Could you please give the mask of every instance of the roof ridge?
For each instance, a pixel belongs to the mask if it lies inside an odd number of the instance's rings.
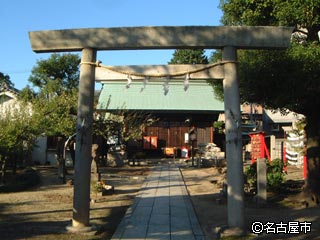
[[[1,84],[0,82],[0,92],[9,91],[13,93],[14,94],[18,95],[19,91],[19,90],[13,87],[8,85],[6,82],[2,82]]]

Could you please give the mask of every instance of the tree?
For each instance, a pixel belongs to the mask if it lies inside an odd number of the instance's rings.
[[[301,33],[307,42],[319,41],[318,34],[320,27],[320,18],[319,14],[320,8],[320,2],[312,0],[258,0],[254,1],[248,0],[226,0],[221,2],[221,8],[224,14],[221,21],[225,25],[248,25],[255,26],[259,25],[270,26],[277,26],[281,25],[286,26],[291,26],[295,27],[295,31]]]
[[[11,82],[10,77],[10,76],[5,74],[1,72],[0,73],[0,87],[5,87],[9,88],[14,86],[15,85]]]
[[[18,97],[17,95],[18,100],[19,100],[26,103],[28,102],[32,102],[32,101],[36,96],[36,94],[32,88],[28,85],[21,90],[19,92]]]
[[[35,143],[35,137],[37,133],[37,129],[34,124],[34,120],[30,114],[30,106],[18,100],[14,105],[8,105],[8,108],[3,108],[1,113],[0,120],[0,173],[1,171],[0,181],[4,183],[7,169],[8,165],[12,166],[13,174],[15,174],[16,170],[17,162],[24,165],[29,163],[28,161],[33,147]],[[14,85],[11,81],[9,75],[4,74],[0,72],[0,91],[13,90],[14,92],[18,91],[14,88]]]
[[[220,79],[214,79],[207,82],[213,87],[216,98],[222,101],[224,101],[223,83],[222,82]],[[209,59],[210,64],[211,63],[216,63],[220,61],[221,61],[222,57],[222,52],[221,50],[217,50],[213,52],[212,53]]]
[[[113,113],[101,112],[94,117],[94,122],[93,129],[95,136],[100,136],[106,140],[108,140],[109,137],[116,136],[122,141],[126,143],[131,140],[141,140],[141,137],[145,128],[150,125],[157,121],[151,114],[145,114],[141,112],[137,111],[129,111],[124,109],[122,110],[120,109]]]
[[[49,58],[45,60],[41,60],[37,61],[37,65],[33,68],[29,80],[33,85],[34,87],[38,87],[42,93],[45,93],[51,95],[53,94],[60,95],[65,92],[70,92],[74,89],[78,87],[79,81],[79,71],[80,57],[75,54],[52,54]]]
[[[41,94],[39,95],[32,101],[33,105],[33,115],[37,116],[39,129],[48,136],[60,136],[65,138],[74,134],[76,127],[76,119],[77,97],[77,90],[74,90],[68,93],[63,92],[59,95],[49,99],[41,97]]]
[[[255,1],[247,0],[229,0],[222,3],[221,7],[224,13],[222,21],[225,25],[286,25],[295,27],[291,45],[289,49],[281,51],[239,51],[238,59],[239,63],[240,92],[242,101],[255,102],[261,104],[266,107],[276,109],[280,108],[283,112],[290,110],[305,115],[307,122],[306,128],[307,142],[308,176],[306,183],[305,194],[318,204],[320,197],[320,159],[320,116],[317,112],[320,106],[320,86],[318,83],[320,76],[320,49],[318,33],[320,30],[320,2],[311,0],[259,0]]]
[[[15,174],[17,163],[24,164],[29,163],[23,160],[29,160],[30,155],[32,150],[35,145],[36,136],[40,134],[34,119],[30,111],[30,106],[18,101],[14,107],[7,111],[3,112],[0,121],[1,130],[0,133],[0,164],[2,175],[1,173],[0,179],[3,183],[5,180],[5,173],[9,164],[13,170],[13,174]]]
[[[58,136],[67,137],[71,135],[75,132],[75,118],[77,106],[77,100],[79,77],[79,69],[80,57],[75,54],[52,54],[48,59],[37,61],[37,65],[32,70],[29,80],[34,86],[39,88],[39,92],[35,93],[28,86],[22,90],[21,98],[32,102],[33,108],[33,114],[37,116],[39,129],[41,129],[48,136]]]
[[[48,59],[37,61],[37,65],[33,67],[31,75],[28,80],[33,84],[33,86],[38,88],[38,92],[33,92],[31,88],[28,86],[22,90],[21,99],[32,102],[32,114],[36,119],[36,123],[40,132],[48,136],[56,137],[57,139],[56,153],[59,164],[58,174],[65,182],[65,161],[63,153],[65,141],[69,136],[73,135],[76,129],[76,114],[79,77],[79,69],[80,57],[75,54],[52,54]]]
[[[170,61],[169,64],[208,64],[208,60],[207,56],[204,55],[204,50],[202,49],[178,49],[174,51],[173,57]]]
[[[79,67],[80,59],[78,55],[72,54],[52,54],[48,59],[38,61],[36,66],[33,69],[29,80],[34,86],[39,88],[39,92],[35,93],[28,86],[22,90],[21,99],[32,102],[34,116],[36,116],[38,128],[48,136],[56,136],[62,141],[73,135],[76,130],[76,122],[79,74]],[[137,137],[141,130],[141,126],[144,118],[138,114],[121,111],[115,115],[108,115],[104,113],[99,113],[95,110],[94,114],[93,133],[93,141],[99,141],[99,136],[106,140],[111,136],[117,135],[125,141]],[[95,104],[97,104],[97,99],[95,99]]]

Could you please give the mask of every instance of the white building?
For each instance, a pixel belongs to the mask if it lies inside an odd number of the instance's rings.
[[[14,117],[14,115],[22,111],[21,106],[18,99],[17,99],[19,92],[17,89],[10,87],[5,84],[0,84],[0,118],[4,117],[8,115]],[[57,164],[55,156],[53,151],[48,151],[48,138],[44,136],[45,137],[39,137],[36,142],[36,145],[33,150],[32,155],[32,161],[41,164],[46,164],[55,165]],[[32,113],[31,103],[27,108],[30,109],[26,111],[29,111],[31,115]],[[24,110],[26,110],[26,107],[24,106]]]

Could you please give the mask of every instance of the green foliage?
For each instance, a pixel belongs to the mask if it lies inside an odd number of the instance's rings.
[[[28,85],[21,90],[20,91],[18,96],[18,100],[22,101],[23,102],[32,102],[33,100],[36,96],[36,95],[33,89]]]
[[[77,92],[78,91],[74,90],[68,93],[66,92],[61,93],[61,95],[50,98],[52,99],[43,98],[39,96],[32,101],[33,105],[34,115],[37,119],[38,126],[42,131],[44,133],[49,136],[69,136],[74,134],[75,130],[76,120],[77,96]]]
[[[320,107],[320,88],[318,82],[320,75],[320,51],[318,33],[320,29],[320,2],[312,0],[258,0],[254,1],[250,0],[224,0],[220,6],[224,13],[222,23],[226,25],[270,25],[274,26],[283,25],[288,25],[296,28],[291,47],[287,50],[279,51],[264,50],[238,51],[240,87],[241,100],[244,102],[254,102],[260,104],[265,107],[275,109],[288,109],[295,112],[301,113],[307,116],[313,115],[316,108]],[[222,94],[222,83],[216,83],[215,90]]]
[[[224,130],[225,126],[225,123],[222,121],[215,121],[213,124],[213,125],[215,129],[216,132],[217,130],[219,134],[222,134]]]
[[[2,168],[2,174],[1,181],[5,181],[4,177],[7,167],[11,167],[13,170],[14,175],[16,171],[17,164],[29,164],[30,157],[32,149],[35,144],[36,137],[38,134],[38,130],[35,124],[35,120],[31,114],[32,110],[30,105],[22,101],[12,99],[5,107],[5,105],[1,108],[0,125],[0,168]],[[0,89],[18,91],[12,87],[13,85],[8,75],[0,74]]]
[[[224,0],[220,6],[224,14],[221,21],[224,25],[234,25],[265,26],[292,26],[307,33],[307,41],[311,42],[314,41],[319,41],[317,34],[320,29],[320,2],[312,0],[238,0]]]
[[[11,108],[10,110],[3,113],[0,119],[0,125],[1,129],[0,134],[0,160],[6,161],[7,164],[15,166],[16,162],[19,160],[20,162],[30,154],[35,144],[36,136],[40,133],[37,127],[35,118],[31,115],[31,109],[30,105],[25,105],[19,101],[17,104],[18,108]]]
[[[318,67],[320,63],[320,47],[316,44],[311,44],[304,46],[297,44],[293,44],[289,49],[282,51],[248,51],[239,53],[239,70],[241,98],[243,101],[254,102],[273,109],[281,108],[286,109],[303,114],[308,115],[312,114],[316,110],[315,106],[320,106],[320,88],[317,80],[320,75],[320,71]]]
[[[102,182],[96,182],[91,183],[91,188],[93,193],[99,193],[104,191],[104,183]]]
[[[137,112],[124,112],[123,117],[123,122],[124,126],[123,131],[123,140],[127,142],[127,141],[132,140],[140,140],[144,131],[145,127],[149,126],[156,121],[158,119],[154,119],[151,114],[145,114],[141,112],[135,111]]]
[[[215,95],[219,100],[224,101],[223,86],[223,82],[219,79],[216,79],[208,81],[209,84],[212,85]],[[221,50],[217,50],[213,52],[212,53],[209,59],[209,62],[213,64],[214,63],[220,62],[222,58],[222,52]]]
[[[217,51],[213,51],[209,59],[210,64],[211,63],[215,63],[221,61],[222,57],[222,51],[220,50],[215,50]]]
[[[318,81],[320,74],[320,70],[318,67],[320,64],[320,48],[318,44],[314,44],[302,45],[293,43],[289,49],[281,51],[260,50],[242,51],[238,51],[240,90],[241,102],[252,102],[260,104],[266,108],[277,109],[288,109],[292,111],[306,115],[306,116],[314,113],[316,106],[320,106],[320,88]],[[223,96],[223,89],[221,81],[214,81],[214,88],[219,96]]]
[[[0,73],[0,87],[5,87],[3,86],[9,87],[9,88],[14,86],[15,85],[11,82],[10,77],[10,76],[1,72]]]
[[[256,189],[257,187],[257,167],[255,162],[254,164],[252,164],[246,168],[244,173],[245,175],[245,183],[248,184],[250,188]]]
[[[306,119],[304,118],[300,120],[295,123],[297,130],[298,134],[299,133],[305,129],[306,125]]]
[[[33,86],[39,88],[39,92],[35,93],[28,86],[22,90],[21,99],[31,102],[33,107],[33,114],[37,120],[37,124],[39,129],[48,136],[69,136],[75,133],[77,105],[79,74],[79,67],[80,59],[78,55],[72,54],[52,54],[48,59],[38,61],[36,66],[32,69],[32,73],[29,79]]]
[[[276,1],[272,0],[227,0],[221,2],[220,6],[224,13],[223,18],[222,16],[221,22],[225,25],[267,25],[275,25],[277,21],[276,20],[274,14],[274,5]]]
[[[179,49],[174,51],[173,57],[170,61],[169,64],[208,64],[208,59],[204,54],[204,50],[200,49]]]
[[[274,159],[271,164],[267,160],[267,180],[268,186],[272,189],[279,189],[281,184],[283,183],[285,174],[283,171],[283,162],[280,160],[282,159]]]
[[[320,2],[313,0],[285,0],[287,1],[280,0],[276,0],[274,6],[274,11],[273,9],[274,14],[280,25],[289,26],[293,26],[299,28],[306,29],[307,35],[307,42],[319,41],[317,32],[320,30],[320,14],[319,16],[320,8]]]
[[[69,92],[78,87],[79,79],[79,71],[80,57],[75,54],[52,54],[48,59],[42,60],[37,61],[37,65],[32,69],[31,77],[30,75],[29,80],[33,85],[33,86],[38,87],[43,94],[49,96],[60,95],[65,92]]]
[[[104,112],[102,112],[98,114],[95,114],[93,125],[93,133],[95,136],[99,136],[107,140],[109,137],[114,136],[118,136],[121,134],[121,130],[123,126],[123,122],[121,116]]]
[[[119,110],[114,113],[104,113],[102,112],[96,115],[93,126],[94,131],[94,135],[104,137],[102,138],[107,139],[111,136],[119,136],[117,137],[127,143],[130,140],[140,140],[145,128],[158,120],[153,118],[151,114],[146,114],[137,111],[131,112],[124,110]]]
[[[27,101],[31,101],[33,106],[33,113],[37,120],[38,127],[42,132],[49,136],[69,136],[75,133],[76,127],[76,120],[78,92],[79,70],[79,66],[80,60],[78,55],[70,54],[52,54],[49,59],[38,61],[33,70],[29,80],[34,86],[39,88],[39,92],[35,93],[27,86],[22,92],[21,98]],[[140,139],[142,135],[142,129],[148,122],[149,115],[142,114],[137,112],[130,113],[126,111],[120,110],[116,114],[101,113],[94,112],[93,134],[107,139],[111,136],[117,136],[125,141],[132,139]]]
[[[283,171],[283,162],[279,159],[274,159],[270,164],[268,160],[266,163],[267,169],[267,183],[269,188],[272,189],[279,189],[279,188],[285,179],[285,174]],[[257,164],[255,163],[248,166],[245,170],[245,174],[246,184],[248,184],[250,188],[256,189],[257,185]]]

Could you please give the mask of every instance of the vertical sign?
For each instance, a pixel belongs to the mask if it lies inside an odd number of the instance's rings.
[[[249,134],[249,135],[251,139],[251,159],[252,163],[255,163],[258,158],[265,158],[265,143],[264,139],[265,133],[263,132],[256,132],[258,133],[253,133]]]

